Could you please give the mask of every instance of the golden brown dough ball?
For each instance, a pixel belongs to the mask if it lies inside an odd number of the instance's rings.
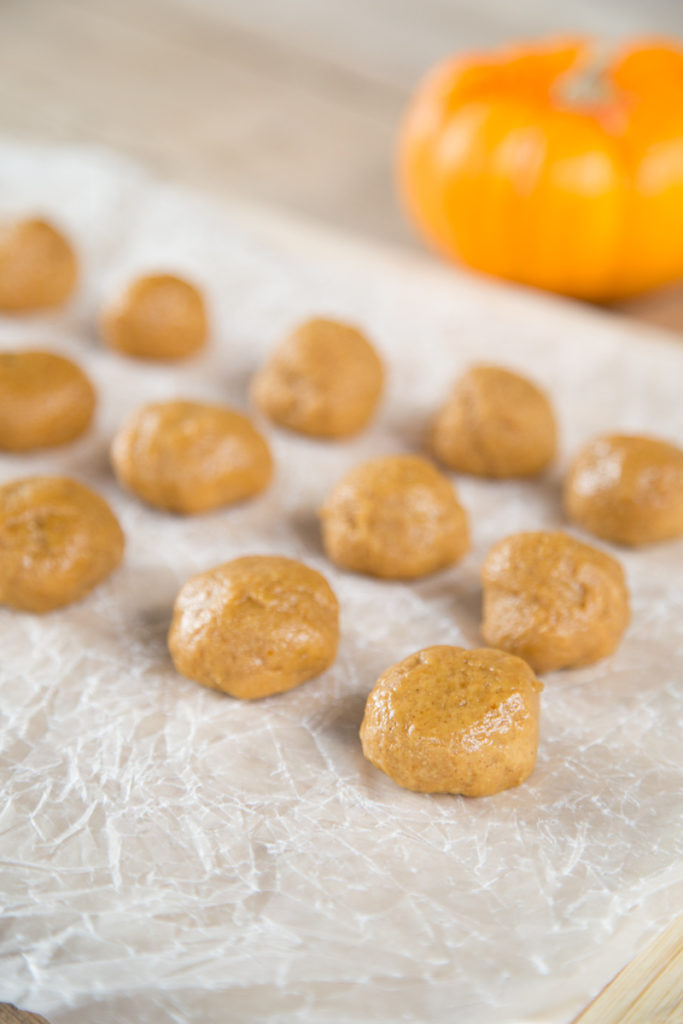
[[[384,374],[381,361],[375,350],[363,334],[352,326],[325,319],[313,319],[299,326],[275,351],[253,381],[252,398],[260,410],[274,422],[291,430],[321,438],[341,438],[357,433],[365,427],[374,414],[382,391]]]
[[[629,622],[629,596],[622,567],[612,557],[559,531],[518,533],[501,541],[490,550],[483,567],[484,611],[482,632],[486,643],[524,658],[537,671],[543,672],[570,666],[587,665],[607,656],[615,650]]]
[[[401,455],[376,458],[355,467],[333,488],[321,512],[324,547],[329,558],[343,568],[388,579],[412,578],[427,574],[450,565],[460,559],[469,549],[469,534],[466,514],[450,481],[428,461],[418,456]]]
[[[0,312],[28,312],[62,305],[73,292],[77,277],[77,261],[74,251],[66,237],[50,223],[41,219],[33,218],[0,225]]]
[[[0,487],[0,603],[24,611],[47,612],[79,600],[110,574],[123,557],[124,537],[116,518],[103,498],[78,482],[63,477],[33,477],[12,482]]]
[[[557,431],[552,407],[546,395],[532,382],[517,374],[497,366],[479,365],[471,368],[457,381],[448,399],[435,418],[431,433],[431,450],[438,460],[455,471],[493,478],[509,478],[534,476],[546,468],[555,455]]]
[[[81,435],[91,422],[96,402],[95,391],[89,379],[77,364],[66,358],[53,353],[41,351],[0,352],[0,450],[19,452],[42,447],[62,445]]]
[[[101,332],[105,341],[111,348],[129,355],[149,359],[171,360],[189,357],[204,346],[208,332],[207,316],[203,297],[196,287],[182,278],[168,274],[155,274],[136,278],[104,311],[101,322]]]
[[[532,772],[536,761],[539,725],[539,694],[543,687],[527,664],[519,658],[495,650],[436,646],[419,651],[391,667],[381,676],[368,698],[360,733],[364,755],[401,787],[420,792],[461,794],[472,797],[487,796],[521,784]]]
[[[338,601],[324,577],[304,564],[284,557],[264,556],[245,556],[194,576],[181,589],[176,600],[169,636],[169,647],[177,670],[189,679],[239,698],[254,699],[289,690],[324,671],[335,659],[339,640]]]
[[[125,422],[112,443],[112,461],[118,480],[143,500],[154,506],[182,514],[196,514],[244,500],[264,490],[271,480],[273,466],[267,442],[244,415],[227,408],[199,402],[173,400],[148,405],[137,411]]]
[[[566,479],[564,499],[568,517],[588,531],[606,540],[628,545],[639,545],[669,539],[683,534],[683,450],[671,444],[653,438],[631,435],[609,435],[595,439],[580,451]]]

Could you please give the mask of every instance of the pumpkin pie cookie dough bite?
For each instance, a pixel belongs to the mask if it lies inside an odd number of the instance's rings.
[[[252,386],[252,397],[259,410],[274,422],[293,431],[320,438],[343,438],[360,432],[373,417],[382,392],[384,375],[382,363],[375,349],[361,331],[352,326],[327,319],[312,319],[296,328],[275,351],[255,377]]]
[[[375,458],[352,469],[332,490],[321,512],[324,547],[329,558],[343,568],[387,579],[409,579],[425,575],[455,563],[470,549],[467,516],[450,481],[428,460],[412,454]]]
[[[0,603],[20,610],[39,613],[53,610],[80,600],[109,575],[121,560],[124,548],[124,536],[116,518],[104,499],[80,483],[64,477],[33,477],[15,481],[0,487]]]
[[[116,475],[122,485],[152,506],[185,515],[201,513],[247,499],[263,491],[272,479],[273,465],[269,448],[265,440],[245,415],[222,406],[183,400],[173,400],[148,405],[134,413],[124,424],[113,440],[110,456]]]
[[[566,478],[564,496],[565,509],[569,518],[589,532],[609,541],[626,545],[641,545],[670,539],[683,534],[683,450],[662,440],[636,435],[606,435],[593,440],[580,450]]]
[[[54,226],[46,220],[33,218],[0,224],[0,312],[21,313],[57,307],[65,303],[74,290],[77,278],[77,259],[69,240]]]
[[[135,278],[104,310],[101,317],[101,334],[106,344],[119,352],[146,359],[173,360],[189,357],[204,347],[208,333],[208,320],[203,296],[195,286],[183,278],[169,274],[152,274]]]
[[[555,455],[557,432],[554,414],[548,397],[531,381],[502,367],[489,365],[478,365],[469,369],[456,383],[450,395],[433,422],[429,442],[433,455],[447,467],[458,472],[499,479],[536,476],[547,467]]]
[[[536,761],[539,727],[539,695],[543,687],[528,664],[519,658],[499,651],[486,649],[469,650],[450,646],[435,646],[419,651],[391,667],[381,676],[368,698],[360,733],[364,756],[402,787],[419,792],[460,794],[473,797],[488,796],[520,784],[532,773]]]
[[[537,671],[544,672],[565,667],[587,665],[606,657],[616,649],[629,622],[629,596],[623,571],[619,563],[609,555],[560,531],[541,531],[515,534],[497,543],[488,554],[482,572],[484,597],[482,634],[486,643],[524,658]]]
[[[182,587],[176,600],[169,636],[169,647],[177,670],[189,679],[239,698],[255,699],[289,690],[323,672],[335,659],[339,640],[338,607],[336,596],[322,575],[300,562],[284,557],[255,555],[242,557],[195,576]]]
[[[80,367],[70,360],[55,353],[37,350],[0,352],[0,450],[18,452],[64,444],[80,436],[90,426],[96,402],[95,390],[89,379]]]

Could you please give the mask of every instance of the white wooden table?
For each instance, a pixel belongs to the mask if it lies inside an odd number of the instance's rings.
[[[222,195],[239,195],[395,244],[416,244],[396,207],[392,185],[391,154],[396,124],[412,85],[426,67],[453,49],[494,44],[508,39],[579,28],[612,39],[634,33],[683,34],[683,4],[678,0],[575,0],[572,5],[549,4],[546,0],[520,0],[512,5],[493,0],[234,0],[3,0],[0,10],[0,133],[26,138],[103,143],[129,153],[161,173]],[[586,1023],[680,1021],[682,935],[679,923],[642,953],[579,1019]],[[683,293],[675,290],[662,297],[631,303],[629,313],[683,330]],[[41,1019],[0,1003],[0,1024],[27,1024]]]
[[[578,30],[615,41],[633,34],[683,34],[683,4],[678,0],[576,0],[570,5],[531,0],[507,4],[497,0],[23,0],[2,0],[0,7],[0,133],[29,138],[103,143],[129,153],[160,173],[221,195],[238,195],[392,243],[417,245],[395,202],[392,177],[392,149],[397,122],[412,87],[427,67],[454,49],[498,44],[511,39]],[[624,305],[621,311],[683,332],[683,289]]]

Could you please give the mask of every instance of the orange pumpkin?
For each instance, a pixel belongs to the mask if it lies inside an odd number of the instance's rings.
[[[455,57],[434,70],[416,91],[401,132],[398,157],[399,186],[405,205],[426,238],[446,255],[487,273],[580,298],[604,300],[636,294],[683,277],[683,50],[666,41],[640,41],[623,50],[603,69],[597,84],[598,96],[580,99],[576,90],[590,58],[591,44],[582,39],[547,42],[498,52]]]

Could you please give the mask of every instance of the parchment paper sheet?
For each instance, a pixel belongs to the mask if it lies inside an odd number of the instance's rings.
[[[538,768],[523,787],[483,801],[416,795],[399,789],[363,760],[357,735],[365,697],[381,670],[410,652],[433,643],[480,645],[478,568],[492,541],[519,529],[562,525],[558,482],[569,451],[604,429],[641,429],[682,441],[683,348],[675,340],[613,318],[306,229],[222,208],[157,182],[111,153],[4,143],[0,147],[1,210],[43,211],[62,223],[79,245],[85,274],[79,296],[66,313],[38,318],[0,320],[1,346],[52,345],[85,363],[100,389],[98,426],[87,438],[54,453],[0,458],[0,481],[38,472],[69,473],[99,488],[119,514],[129,542],[124,566],[85,602],[43,618],[0,610],[0,867],[3,904],[0,997],[46,1014],[53,1024],[197,1024],[339,1022],[565,1022],[673,917],[680,892],[680,738],[683,637],[683,547],[679,542],[620,554],[633,592],[633,623],[616,656],[591,668],[546,676]],[[316,443],[266,427],[278,464],[277,482],[263,498],[230,510],[187,521],[147,509],[115,487],[107,462],[108,441],[122,416],[145,401],[177,394],[246,405],[246,382],[263,355],[299,319],[314,313],[338,315],[364,324],[390,366],[390,385],[381,414],[367,434],[347,444]],[[331,485],[348,467],[374,454],[412,449],[454,374],[474,359],[500,360],[537,378],[555,396],[564,452],[554,476],[531,484],[457,481],[473,525],[474,551],[454,569],[407,586],[336,572],[322,554],[314,513]],[[323,676],[286,695],[247,704],[213,693],[175,675],[164,643],[174,593],[190,574],[246,552],[287,553],[325,572],[341,600],[343,637],[337,664]],[[205,286],[211,298],[214,330],[210,351],[190,364],[167,368],[128,360],[101,350],[92,327],[101,299],[134,271],[155,266],[187,271]]]

